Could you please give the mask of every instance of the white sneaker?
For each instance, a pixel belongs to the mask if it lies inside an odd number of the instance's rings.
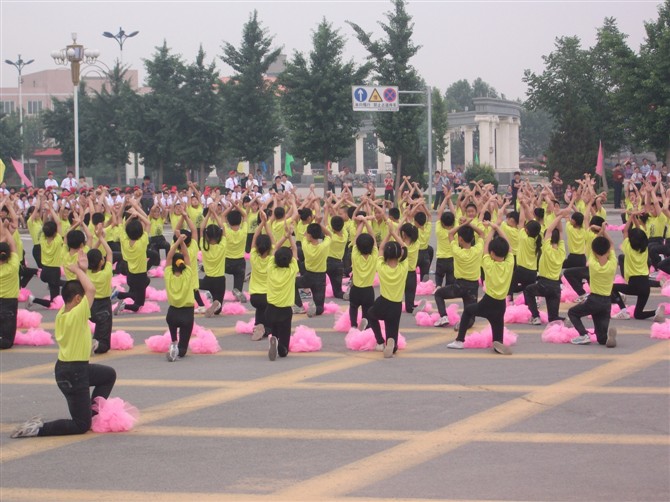
[[[316,316],[317,309],[315,304],[311,303],[308,308],[307,311],[307,316],[311,318],[312,317]]]
[[[221,304],[218,300],[214,300],[211,304],[205,311],[205,317],[210,318],[214,315],[215,315],[215,312],[221,308]]]
[[[665,321],[665,308],[663,304],[662,304],[657,307],[657,308],[655,312],[655,315],[653,319],[653,322],[660,323],[664,323]]]
[[[305,308],[302,306],[293,305],[292,308],[293,315],[294,314],[305,314],[306,312]]]
[[[237,301],[241,303],[246,303],[247,301],[246,296],[239,290],[235,288],[232,291],[232,292]]]
[[[278,342],[276,337],[272,335],[269,335],[269,345],[268,356],[270,361],[275,361],[278,355]]]
[[[265,332],[265,328],[263,324],[258,324],[254,326],[252,333],[251,340],[254,341],[258,341],[262,339]]]
[[[541,325],[542,323],[540,317],[532,317],[530,321],[529,322],[530,325]]]
[[[578,336],[574,338],[571,340],[571,344],[580,345],[587,345],[591,343],[591,341],[589,336],[588,334],[586,335]]]
[[[166,356],[166,357],[169,362],[173,362],[177,360],[178,354],[178,346],[177,342],[171,342],[169,350]]]
[[[368,321],[366,318],[362,318],[358,326],[358,330],[362,332],[363,331],[368,328]]]
[[[203,306],[198,306],[200,307],[196,307],[194,311],[195,314],[205,314],[206,312],[206,308]]]
[[[394,339],[390,338],[386,340],[386,345],[383,351],[384,358],[390,358],[394,357],[395,341]]]
[[[589,295],[585,294],[577,297],[574,301],[574,303],[579,304],[580,304],[586,301]]]
[[[28,308],[32,307],[34,303],[35,297],[34,295],[29,295],[27,304],[27,308]]]
[[[616,347],[617,343],[616,339],[617,333],[617,331],[615,327],[609,327],[608,330],[607,334],[606,347],[611,348],[612,348]]]
[[[460,350],[464,348],[464,342],[456,340],[455,340],[447,344],[447,348],[452,349],[456,349]]]
[[[10,436],[11,438],[34,437],[38,435],[39,431],[43,425],[43,421],[40,416],[36,416],[27,421],[23,424],[15,429]]]
[[[206,291],[204,292],[207,299],[211,302],[213,301],[213,297],[210,291]]]
[[[377,344],[375,348],[375,351],[379,352],[383,352],[385,348],[385,346],[382,342],[382,344]]]
[[[623,309],[613,316],[612,315],[612,319],[621,320],[629,320],[631,317],[629,313],[626,309]]]
[[[118,315],[123,311],[125,307],[125,303],[123,301],[119,301],[114,308],[114,315]]]
[[[496,353],[503,355],[510,355],[513,353],[512,352],[511,348],[498,341],[494,341],[493,344],[493,351]]]
[[[448,318],[447,316],[443,316],[435,322],[434,325],[436,327],[448,326],[449,324]]]

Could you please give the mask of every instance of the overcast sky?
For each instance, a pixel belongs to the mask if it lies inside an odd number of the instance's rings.
[[[51,51],[65,47],[71,41],[70,32],[78,32],[78,39],[85,47],[101,50],[101,60],[110,65],[119,57],[119,46],[114,40],[102,37],[105,30],[116,34],[121,26],[127,33],[138,29],[140,34],[124,43],[123,61],[140,70],[140,81],[145,77],[143,63],[165,39],[170,47],[187,61],[193,61],[201,43],[209,61],[215,60],[222,76],[231,72],[219,59],[223,40],[239,47],[243,27],[253,9],[257,9],[260,22],[274,38],[274,45],[290,56],[295,51],[310,52],[313,31],[324,16],[347,38],[346,56],[362,63],[366,55],[346,21],[351,21],[380,37],[381,31],[378,23],[392,7],[390,1],[294,1],[278,0],[256,1],[58,1],[0,0],[0,49],[2,60],[21,57],[35,60],[23,73],[58,68],[50,57]],[[571,35],[580,37],[585,47],[594,44],[596,30],[607,16],[616,18],[621,31],[629,35],[629,45],[637,51],[645,36],[643,23],[657,18],[659,1],[485,1],[413,0],[407,8],[414,21],[414,43],[423,46],[412,62],[427,83],[444,91],[455,80],[483,78],[509,99],[524,98],[526,89],[521,79],[525,68],[542,71],[542,56],[552,52],[556,37]],[[16,82],[16,70],[7,64],[1,64],[1,86],[13,86]]]

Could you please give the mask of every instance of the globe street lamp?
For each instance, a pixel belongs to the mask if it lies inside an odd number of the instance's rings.
[[[72,33],[73,42],[64,49],[54,51],[50,54],[57,64],[67,66],[69,62],[71,69],[71,75],[74,88],[74,135],[75,179],[79,179],[79,138],[78,115],[78,93],[80,77],[80,66],[82,62],[87,64],[95,62],[100,54],[98,50],[85,49],[82,45],[77,44],[77,33]]]
[[[15,67],[18,71],[18,79],[19,101],[20,134],[21,142],[21,161],[22,167],[25,167],[24,154],[23,135],[24,137],[23,128],[23,112],[22,89],[22,71],[24,67],[34,62],[33,58],[32,60],[26,61],[22,60],[21,56],[19,53],[17,61],[5,60],[6,63]]]
[[[135,36],[140,32],[138,31],[134,31],[130,33],[126,33],[120,26],[119,31],[116,35],[106,31],[101,34],[105,37],[115,39],[119,45],[120,49],[120,64],[123,64],[123,46],[126,40]]]

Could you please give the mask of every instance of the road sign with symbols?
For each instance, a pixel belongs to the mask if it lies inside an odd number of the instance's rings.
[[[399,98],[398,87],[390,86],[352,86],[352,102],[354,111],[366,111],[370,112],[385,111],[399,111]]]

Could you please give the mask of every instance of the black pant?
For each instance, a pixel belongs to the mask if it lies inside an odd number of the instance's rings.
[[[387,190],[389,189],[385,189],[384,195],[384,199],[391,202],[394,202],[394,191],[393,189]]]
[[[405,301],[405,311],[410,314],[414,311],[417,283],[416,270],[409,270],[407,274],[404,297]]]
[[[25,251],[22,257],[21,256],[19,272],[20,287],[25,288],[33,277],[38,273],[38,268],[29,268],[25,259]]]
[[[384,344],[384,339],[381,333],[381,327],[379,321],[384,321],[386,336],[386,340],[392,339],[395,341],[394,354],[398,349],[398,337],[400,320],[402,313],[402,306],[401,302],[393,302],[381,296],[379,296],[368,310],[367,317],[376,339],[377,344]]]
[[[241,292],[243,288],[246,270],[246,262],[244,258],[226,258],[225,265],[225,274],[232,275],[233,277],[233,288],[238,290]]]
[[[127,275],[127,284],[129,288],[128,292],[118,292],[118,298],[122,300],[128,298],[132,299],[134,303],[131,305],[125,305],[125,309],[136,312],[145,304],[146,296],[146,289],[150,283],[150,279],[148,277],[146,272],[137,274],[129,273]]]
[[[621,207],[622,192],[623,188],[623,183],[619,182],[615,182],[613,183],[614,191],[614,208],[616,209],[620,209]]]
[[[352,284],[349,294],[349,314],[351,326],[354,327],[358,327],[358,308],[361,307],[362,311],[362,318],[368,319],[368,313],[375,301],[374,290],[374,286],[364,287],[358,287]]]
[[[96,364],[90,364],[86,361],[82,362],[67,362],[57,361],[55,367],[55,378],[57,384],[67,401],[71,419],[61,419],[45,423],[40,430],[38,436],[45,436],[83,434],[91,428],[92,414],[92,403],[96,397],[108,398],[116,380],[116,372],[112,367]],[[89,387],[94,387],[92,395]]]
[[[253,240],[253,237],[254,233],[248,233],[247,236],[245,246],[245,253],[250,253],[251,249],[251,245]]]
[[[148,250],[149,249],[159,254],[160,250],[164,250],[166,255],[169,251],[170,245],[162,234],[157,236],[153,236],[149,238]],[[159,259],[159,265],[160,263],[160,257]]]
[[[658,264],[662,261],[661,255],[665,258],[670,257],[670,246],[665,244],[663,238],[659,237],[649,238],[648,247],[648,254],[652,265],[656,268],[658,268]]]
[[[194,324],[194,311],[193,307],[179,307],[169,306],[166,316],[166,320],[169,329],[172,342],[178,342],[179,356],[183,357],[187,351]]]
[[[43,265],[40,277],[41,280],[48,285],[50,300],[45,300],[41,298],[35,298],[34,303],[48,308],[53,300],[60,294],[60,290],[64,283],[61,279],[61,274],[60,267],[54,267]]]
[[[267,305],[268,307],[267,298],[267,294],[250,294],[250,303],[255,309],[255,316],[254,325],[262,324],[265,329],[265,335],[270,334],[269,327],[267,326],[266,315]]]
[[[426,280],[429,273],[433,258],[434,254],[434,250],[430,245],[425,249],[420,249],[418,255],[418,264],[421,281]]]
[[[438,208],[441,204],[444,199],[444,192],[440,189],[436,189],[435,197],[434,199],[433,206],[433,210],[437,210]]]
[[[269,331],[277,338],[278,344],[278,355],[281,357],[286,357],[289,351],[289,346],[291,334],[292,311],[291,307],[277,307],[268,303],[266,310],[266,319],[269,325]]]
[[[590,279],[590,275],[588,267],[583,266],[571,268],[564,270],[563,274],[565,278],[568,282],[574,291],[580,296],[585,295],[585,291],[582,282],[584,279],[588,280]]]
[[[445,299],[462,298],[464,308],[477,302],[479,286],[478,281],[470,281],[462,279],[456,279],[454,283],[440,288],[435,291],[434,297],[438,311],[441,317],[446,316],[446,308]]]
[[[454,270],[454,263],[453,258],[437,258],[436,262],[435,279],[435,283],[437,287],[443,286],[443,280],[445,285],[449,285],[455,283]]]
[[[502,343],[504,330],[504,317],[506,310],[506,301],[495,299],[485,294],[481,301],[477,303],[469,305],[465,308],[460,322],[457,340],[463,342],[469,325],[471,324],[475,317],[482,317],[488,320],[491,326],[493,341]]]
[[[38,269],[39,269],[43,268],[41,260],[41,244],[34,244],[32,251],[32,254]]]
[[[617,304],[623,310],[626,306],[621,297],[620,293],[628,295],[636,296],[637,298],[634,314],[634,319],[646,319],[654,316],[656,311],[644,311],[647,302],[650,294],[650,284],[648,276],[631,276],[628,280],[627,284],[613,284],[612,302]]]
[[[225,276],[215,277],[206,276],[199,280],[199,289],[206,291],[209,291],[212,296],[213,300],[218,301],[222,305],[225,292],[226,282]],[[222,306],[215,313],[217,315],[221,312]]]
[[[344,270],[343,261],[340,259],[329,257],[327,259],[327,270],[326,272],[330,280],[334,298],[343,299],[342,281]]]
[[[91,322],[95,323],[95,328],[93,338],[98,341],[98,347],[94,353],[106,353],[110,348],[111,343],[112,321],[112,306],[110,298],[96,298],[91,306],[91,314],[90,318]]]
[[[546,298],[548,318],[548,321],[551,322],[559,319],[559,312],[561,292],[560,280],[552,280],[542,277],[538,277],[537,282],[526,287],[523,291],[525,303],[528,307],[531,313],[532,317],[539,317],[539,313],[537,305],[536,297],[542,297]]]
[[[510,294],[519,292],[523,291],[527,286],[535,283],[537,279],[537,270],[531,270],[521,266],[517,265],[514,270],[513,280],[510,285]]]
[[[576,254],[570,253],[565,260],[563,264],[562,268],[565,269],[580,267],[586,267],[586,254]]]
[[[587,335],[587,331],[580,318],[591,315],[598,343],[602,345],[606,344],[611,311],[611,297],[591,293],[588,297],[586,301],[572,307],[568,311],[568,316],[570,321],[581,336]]]
[[[17,328],[18,299],[14,298],[0,298],[0,349],[7,349],[12,347],[14,342]]]
[[[310,289],[312,294],[312,299],[316,308],[316,315],[321,315],[324,311],[326,280],[326,272],[315,272],[305,271],[305,273],[299,277],[296,278],[295,295],[295,304],[301,307],[303,304],[299,293],[299,289]]]

